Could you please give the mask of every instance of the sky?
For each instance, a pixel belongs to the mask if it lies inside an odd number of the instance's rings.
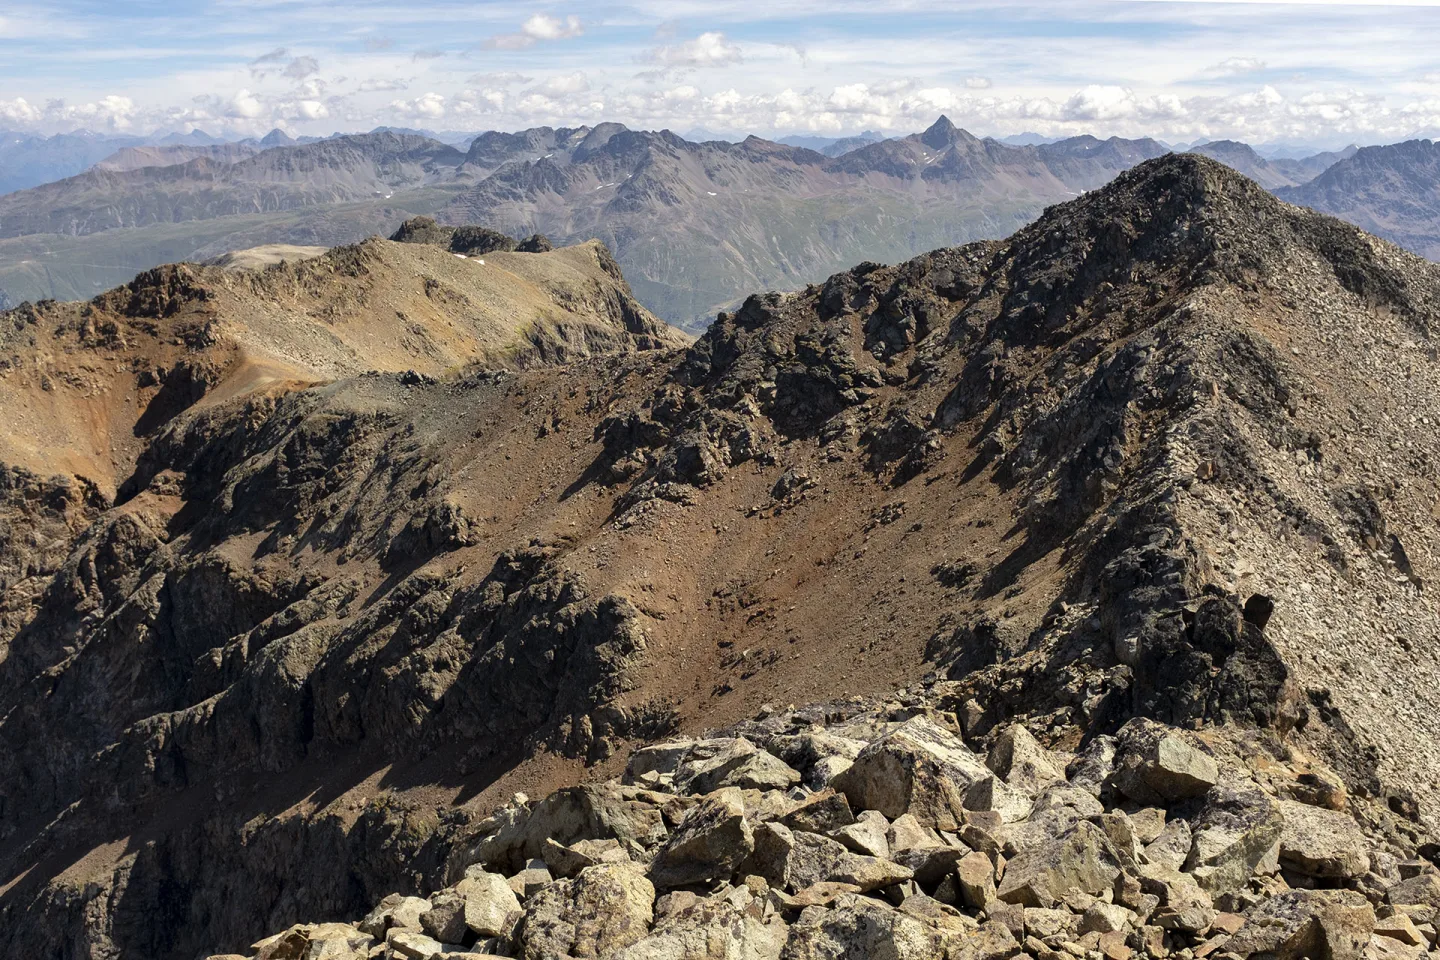
[[[921,129],[942,113],[978,135],[1153,136],[1175,143],[1232,137],[1254,143],[1336,146],[1440,135],[1440,0],[1407,3],[1183,2],[1136,0],[969,3],[932,0],[628,0],[575,3],[522,0],[304,0],[51,0],[37,5],[0,0],[0,129],[52,133],[76,129],[145,135],[160,129],[244,137],[273,129],[320,135],[389,125],[455,132],[619,122],[641,128],[737,135],[900,133]]]

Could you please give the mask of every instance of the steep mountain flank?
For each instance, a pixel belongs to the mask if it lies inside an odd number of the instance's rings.
[[[1111,902],[1168,913],[1152,956],[1195,954],[1230,909],[1274,933],[1265,910],[1289,911],[1291,954],[1235,946],[1236,955],[1302,955],[1351,928],[1323,911],[1388,903],[1404,859],[1433,848],[1440,761],[1435,444],[1440,269],[1330,218],[1288,206],[1206,157],[1168,155],[1050,212],[1011,238],[936,251],[894,267],[865,263],[796,294],[753,296],[689,347],[439,378],[385,373],[226,399],[180,411],[148,436],[112,501],[78,480],[47,487],[23,472],[4,488],[12,542],[43,543],[0,670],[3,870],[0,940],[6,955],[151,958],[236,949],[298,921],[359,920],[390,892],[431,894],[479,863],[525,899],[523,927],[497,926],[488,948],[531,956],[614,956],[702,894],[744,885],[729,903],[759,923],[784,912],[788,929],[739,933],[741,956],[971,956],[925,939],[875,940],[900,924],[865,892],[927,910],[908,880],[932,895],[967,851],[1008,860],[1009,938],[991,957],[1054,949],[1031,910]],[[873,765],[832,785],[887,820],[893,850],[908,808],[934,831],[935,861],[773,870],[801,846],[825,858],[823,808],[792,818],[769,867],[746,860],[765,821],[809,794],[743,793],[831,783],[842,752]],[[733,743],[650,754],[633,787],[566,790],[533,808],[525,797],[488,816],[517,787],[536,797],[585,775],[616,773],[626,745],[758,716],[774,723],[736,729],[783,756],[779,767]],[[374,922],[385,957],[431,957],[487,928],[481,914],[431,918],[417,941],[420,906],[393,898]],[[1016,806],[1010,769],[1044,770],[1009,726],[1017,722],[1074,765],[1066,793]],[[1109,849],[1113,815],[1160,804],[1148,865],[1173,865],[1142,880]],[[1317,804],[1343,807],[1345,842],[1365,849],[1328,873],[1323,844],[1279,838]],[[365,955],[372,941],[326,948],[313,929],[261,947],[260,957]],[[599,847],[552,851],[612,838],[642,864],[551,886],[533,857],[583,878],[609,855]],[[274,268],[249,282],[294,290],[325,282],[305,263]],[[895,700],[776,710],[907,686]],[[1305,885],[1350,888],[1295,906],[1276,892]],[[164,317],[167,302],[120,292],[142,317]],[[917,714],[944,725],[882,742]],[[408,245],[464,269],[484,269],[427,244]],[[967,751],[992,749],[1000,784]],[[1272,817],[1270,795],[1302,807]]]
[[[1428,139],[1380,147],[1366,147],[1326,170],[1304,186],[1278,192],[1284,199],[1332,214],[1433,260],[1440,259],[1440,145]]]

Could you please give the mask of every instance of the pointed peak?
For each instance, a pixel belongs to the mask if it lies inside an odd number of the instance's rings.
[[[964,131],[954,125],[947,116],[941,115],[934,123],[921,134],[921,141],[933,149],[942,149],[952,144],[967,135]]]

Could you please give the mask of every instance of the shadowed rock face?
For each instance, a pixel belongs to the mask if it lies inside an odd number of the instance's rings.
[[[15,493],[12,526],[39,543],[0,671],[0,764],[6,772],[4,946],[17,955],[176,957],[243,945],[299,920],[358,920],[389,892],[427,893],[460,880],[470,851],[490,850],[509,877],[546,849],[515,806],[486,816],[517,785],[540,795],[636,742],[743,719],[767,702],[802,703],[925,683],[852,730],[821,707],[747,735],[815,790],[837,775],[855,805],[883,795],[886,819],[945,814],[928,827],[962,838],[969,811],[1042,847],[1018,896],[1047,911],[1073,877],[1094,888],[1130,868],[1103,819],[1067,835],[1074,822],[1158,797],[1205,838],[1169,857],[1189,877],[1136,876],[1174,891],[1169,924],[1208,930],[1207,902],[1277,865],[1359,863],[1316,837],[1286,839],[1257,786],[1230,783],[1205,753],[1223,740],[1245,777],[1322,807],[1348,795],[1368,830],[1407,857],[1425,842],[1440,765],[1431,558],[1436,555],[1431,433],[1411,427],[1440,417],[1431,342],[1440,294],[1436,268],[1338,222],[1282,204],[1213,160],[1173,156],[1148,163],[1005,240],[938,251],[894,267],[866,263],[797,294],[754,296],[688,348],[596,350],[572,363],[458,375],[366,374],[186,405],[139,439],[110,501],[73,480],[53,507]],[[565,800],[556,842],[632,839],[631,858],[660,853],[659,828],[718,859],[703,870],[670,848],[661,877],[744,878],[746,856],[801,850],[807,876],[844,861],[817,906],[942,873],[960,847],[886,865],[834,838],[789,844],[723,771],[706,766],[710,813],[679,830],[688,806],[621,794]],[[643,904],[645,879],[599,862],[525,912],[550,937],[602,902],[633,918],[615,951],[673,921]],[[1074,762],[1050,796],[1012,770],[1001,784],[963,754],[1002,737],[1017,718]],[[942,937],[935,924],[863,899],[802,925],[813,956],[861,935]],[[842,766],[878,755],[911,778],[903,797]],[[953,715],[950,732],[898,737],[891,725],[931,710]],[[783,790],[785,769],[737,752],[734,768]],[[162,332],[170,296],[124,301]]]

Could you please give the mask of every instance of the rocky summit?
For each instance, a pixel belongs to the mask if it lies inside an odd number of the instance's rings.
[[[27,416],[67,398],[120,414],[55,420],[117,440],[56,476],[15,463],[0,482],[0,770],[0,953],[65,958],[788,958],[1414,958],[1434,952],[1440,901],[1440,638],[1434,598],[1440,515],[1440,268],[1342,222],[1288,205],[1212,159],[1173,155],[1146,162],[1003,240],[938,250],[894,267],[867,262],[798,293],[754,295],[692,343],[627,304],[618,271],[598,244],[586,252],[610,284],[536,270],[581,248],[529,253],[491,236],[420,223],[367,249],[477,272],[497,258],[559,306],[610,304],[555,351],[505,326],[523,356],[476,347],[410,370],[398,358],[471,316],[470,309],[364,310],[369,338],[339,361],[263,389],[202,376],[144,417],[158,390],[135,353],[163,351],[165,368],[212,345],[197,306],[146,281],[83,305],[24,305],[3,316],[12,337],[0,383]],[[207,283],[284,290],[317,328],[385,298],[352,278],[355,252],[207,275]],[[309,335],[264,340],[272,356],[308,355]],[[360,273],[413,293],[401,270]]]

